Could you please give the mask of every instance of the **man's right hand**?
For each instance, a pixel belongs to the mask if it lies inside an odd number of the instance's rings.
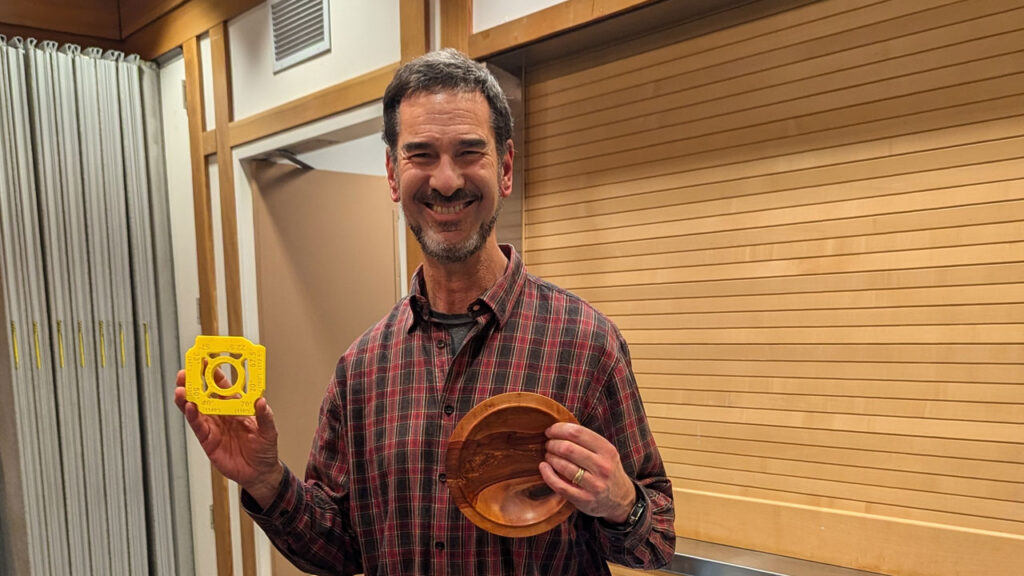
[[[259,398],[255,404],[255,416],[227,416],[201,414],[195,404],[186,400],[185,371],[181,370],[176,377],[175,404],[181,410],[197,439],[215,468],[225,477],[236,482],[244,489],[265,509],[271,504],[277,492],[285,468],[278,459],[277,432],[272,412],[265,398]],[[224,388],[230,387],[221,371],[215,371],[216,384]]]

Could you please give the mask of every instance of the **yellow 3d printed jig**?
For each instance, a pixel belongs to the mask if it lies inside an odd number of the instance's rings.
[[[186,399],[196,404],[201,413],[225,415],[255,415],[254,402],[263,395],[265,388],[265,348],[242,337],[200,335],[186,354]],[[215,372],[221,364],[227,364],[234,369],[235,380],[228,388],[216,384]]]

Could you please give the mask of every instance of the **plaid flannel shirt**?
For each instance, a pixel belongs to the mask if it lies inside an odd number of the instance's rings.
[[[398,303],[391,313],[357,340],[340,359],[322,405],[304,483],[287,470],[274,503],[264,511],[243,491],[243,506],[277,546],[298,567],[316,574],[414,575],[526,575],[591,576],[609,573],[606,560],[634,567],[655,568],[667,564],[674,552],[674,511],[671,486],[650,431],[631,368],[627,345],[615,326],[583,300],[527,273],[521,259],[510,246],[501,246],[510,260],[504,275],[468,309],[476,322],[456,356],[445,326],[431,322],[428,303],[417,272],[411,295]],[[620,531],[577,511],[549,532],[526,538],[499,537],[478,528],[462,515],[445,485],[445,456],[448,440],[460,418],[482,400],[509,391],[529,391],[550,397],[567,407],[581,423],[609,439],[618,448],[623,466],[648,502],[647,511],[632,530]]]

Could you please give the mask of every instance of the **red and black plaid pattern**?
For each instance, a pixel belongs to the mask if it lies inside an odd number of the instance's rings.
[[[288,472],[275,503],[264,512],[244,493],[242,503],[279,549],[300,568],[317,574],[423,575],[608,575],[607,561],[648,569],[666,564],[674,552],[674,511],[670,483],[649,428],[630,364],[627,346],[615,325],[578,297],[526,273],[521,259],[509,246],[502,247],[510,259],[505,275],[469,308],[476,321],[458,355],[451,356],[451,341],[443,325],[433,323],[417,273],[412,294],[398,303],[391,313],[354,343],[340,360],[325,397],[304,483]],[[643,490],[650,511],[632,531],[623,534],[578,511],[548,533],[521,539],[502,538],[477,528],[460,513],[446,486],[444,459],[448,440],[460,418],[478,403],[494,395],[514,391],[536,392],[562,403],[583,423],[617,445],[624,468]]]

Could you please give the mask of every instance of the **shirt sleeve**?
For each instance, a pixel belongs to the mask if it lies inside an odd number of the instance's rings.
[[[320,409],[319,421],[307,467],[305,482],[301,481],[287,468],[273,503],[264,510],[247,492],[242,492],[241,501],[244,508],[283,555],[299,568],[309,573],[355,575],[363,572],[359,542],[351,522],[350,509],[348,460],[344,435],[344,413],[339,398],[343,385],[344,371],[340,365]]]
[[[675,552],[674,504],[671,484],[647,421],[646,415],[631,366],[627,345],[619,336],[618,349],[602,388],[602,396],[591,413],[594,422],[586,424],[604,434],[617,448],[625,471],[634,480],[647,504],[646,510],[632,529],[620,530],[601,522],[596,522],[599,544],[607,560],[633,568],[652,569],[664,567],[670,562]]]

